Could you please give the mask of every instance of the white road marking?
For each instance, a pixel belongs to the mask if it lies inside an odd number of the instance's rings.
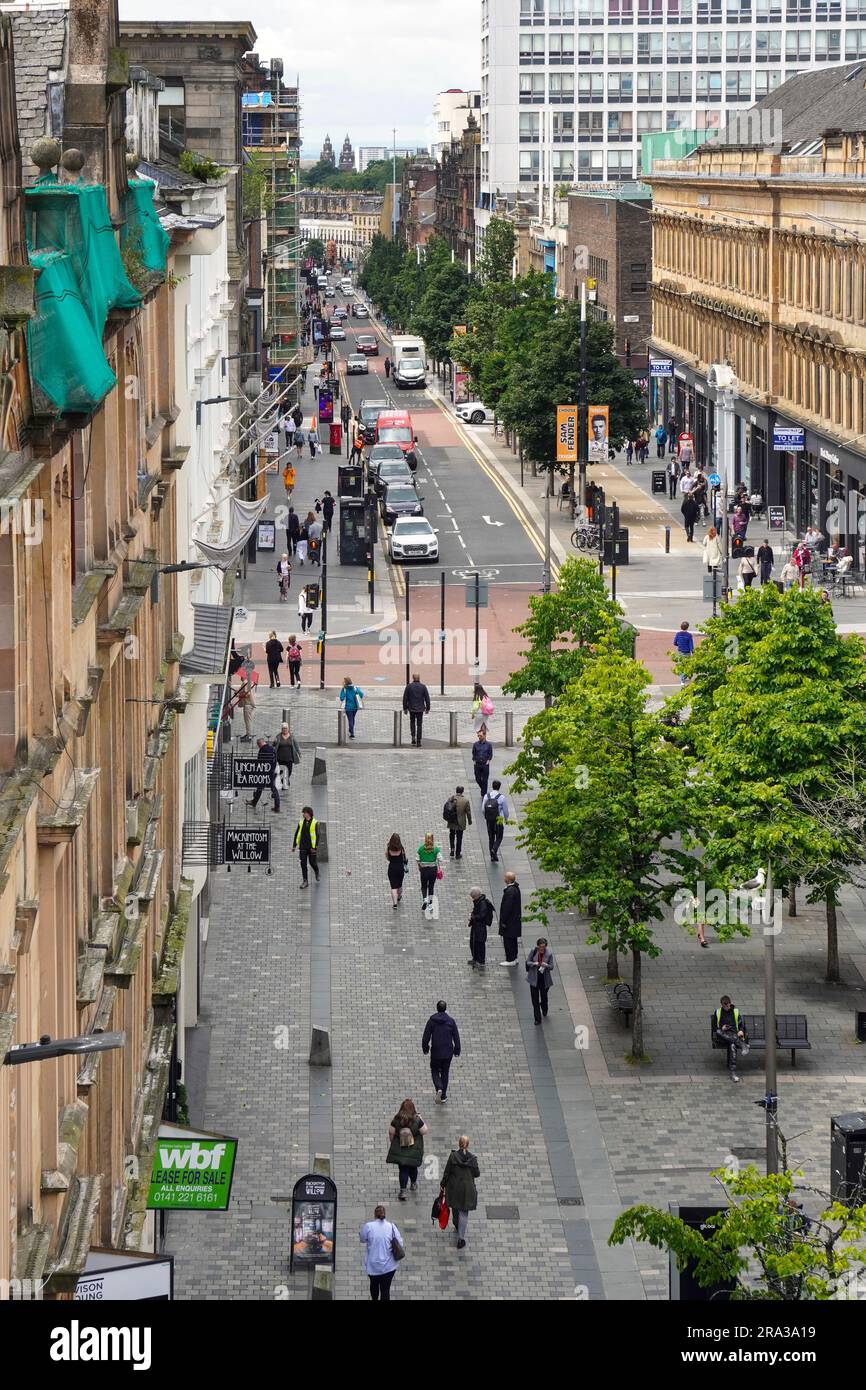
[[[457,538],[464,550],[466,550],[466,544],[462,537],[458,533]]]
[[[497,520],[493,520],[486,514],[481,517],[486,524],[497,527],[501,527],[506,524]]]

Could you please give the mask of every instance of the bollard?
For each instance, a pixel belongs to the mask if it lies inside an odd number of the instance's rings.
[[[317,746],[315,750],[311,785],[327,785],[326,749],[322,746]]]
[[[458,745],[458,717],[457,712],[453,710],[449,712],[449,746],[455,749]]]
[[[505,747],[514,747],[513,718],[513,711],[509,710],[505,712]]]
[[[393,710],[393,746],[398,747],[402,746],[402,712],[399,710]]]
[[[333,1285],[333,1270],[331,1266],[317,1265],[314,1270],[311,1301],[332,1301],[334,1296]]]
[[[671,526],[665,526],[665,553],[668,554],[670,553],[670,544]]]
[[[347,721],[345,713],[340,709],[337,713],[337,740],[338,746],[344,746],[347,740]]]
[[[317,842],[316,846],[317,860],[320,865],[329,861],[328,830],[327,822],[319,820],[317,820]]]

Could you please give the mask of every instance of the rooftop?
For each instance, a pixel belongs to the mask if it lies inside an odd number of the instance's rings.
[[[862,61],[803,73],[788,80],[738,119],[734,118],[706,147],[769,147],[785,153],[797,153],[796,145],[829,135],[866,133],[866,63]]]

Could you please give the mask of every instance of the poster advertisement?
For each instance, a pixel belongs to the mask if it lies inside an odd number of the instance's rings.
[[[320,1265],[334,1265],[337,1192],[336,1186],[330,1178],[310,1173],[295,1184],[292,1199],[292,1242],[290,1268]]]
[[[147,1209],[212,1211],[228,1209],[238,1140],[227,1136],[193,1130],[185,1126],[166,1124],[160,1127],[153,1160],[147,1204]]]
[[[470,400],[469,389],[469,374],[461,367],[456,362],[453,366],[452,383],[452,398],[455,406]]]
[[[574,405],[557,406],[557,464],[577,462],[577,437],[578,407]]]
[[[333,394],[331,389],[327,387],[320,387],[318,398],[318,418],[320,423],[325,423],[330,424],[334,419]]]
[[[589,417],[588,442],[588,459],[590,463],[596,463],[607,462],[609,457],[609,406],[605,405],[601,406],[589,405],[588,409]]]

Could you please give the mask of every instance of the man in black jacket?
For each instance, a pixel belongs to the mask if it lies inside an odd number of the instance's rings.
[[[430,1055],[431,1073],[436,1093],[436,1101],[443,1104],[447,1103],[447,1089],[452,1058],[461,1056],[461,1046],[458,1028],[454,1019],[448,1014],[446,1001],[438,1000],[436,1013],[430,1016],[425,1027],[422,1039],[422,1050],[425,1055]]]
[[[503,892],[499,912],[499,935],[504,939],[505,959],[499,963],[505,966],[516,966],[518,954],[518,941],[522,934],[522,904],[521,891],[514,872],[509,870],[505,874],[505,888]]]
[[[488,928],[492,923],[494,912],[492,904],[480,888],[475,887],[469,891],[473,904],[469,921],[470,937],[470,959],[467,963],[481,970],[486,970],[486,945]]]
[[[280,800],[278,780],[276,774],[277,760],[275,747],[263,738],[259,738],[258,743],[257,761],[261,761],[270,768],[270,788],[273,800],[273,807],[275,814],[280,812]],[[265,786],[258,786],[251,800],[247,800],[247,805],[256,808]]]
[[[484,726],[478,732],[476,741],[472,748],[472,755],[474,775],[483,799],[487,792],[493,753],[493,747],[487,738]]]
[[[410,723],[411,741],[413,745],[421,746],[423,716],[430,711],[431,705],[429,692],[427,686],[421,682],[419,673],[413,673],[411,681],[406,685],[403,694],[403,712],[409,714]]]

